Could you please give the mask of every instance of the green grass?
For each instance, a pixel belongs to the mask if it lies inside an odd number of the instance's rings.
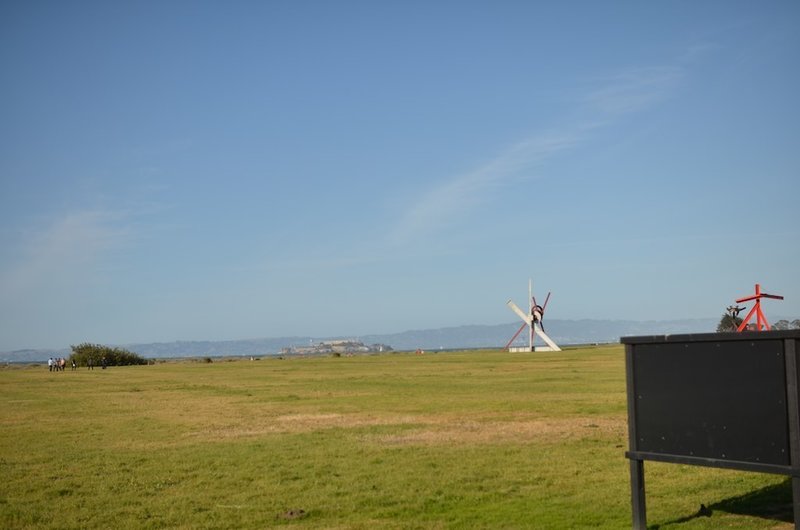
[[[351,529],[530,528],[620,528],[631,527],[623,353],[620,345],[552,353],[459,352],[420,356],[411,354],[203,363],[177,363],[51,373],[44,367],[0,369],[0,528],[331,528]],[[791,487],[784,477],[647,462],[648,522],[661,529],[736,528],[791,528]],[[711,516],[697,515],[701,503],[711,508]]]

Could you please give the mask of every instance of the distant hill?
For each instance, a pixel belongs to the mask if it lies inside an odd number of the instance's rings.
[[[504,346],[517,330],[520,323],[494,325],[471,325],[423,330],[411,330],[393,334],[327,337],[287,337],[221,341],[182,341],[159,343],[117,345],[148,358],[243,356],[275,355],[283,348],[291,346],[307,346],[313,342],[347,339],[359,340],[367,344],[379,343],[389,345],[395,350],[476,348]],[[719,319],[693,319],[662,321],[602,320],[589,319],[579,320],[546,320],[545,324],[548,335],[561,345],[618,342],[621,336],[715,332]],[[71,353],[69,347],[58,350],[44,350],[28,349],[0,353],[0,362],[42,362],[53,356],[67,356]],[[522,335],[518,340],[524,344]]]
[[[592,319],[576,320],[545,320],[545,330],[550,337],[561,345],[618,342],[621,336],[714,332],[719,319],[696,319],[661,321],[597,320]],[[360,338],[367,343],[377,342],[391,345],[395,350],[428,349],[439,349],[493,347],[503,347],[519,328],[520,323],[495,325],[473,325],[426,330],[405,331],[401,333],[384,335],[369,335]],[[526,340],[524,331],[517,340],[522,344]]]

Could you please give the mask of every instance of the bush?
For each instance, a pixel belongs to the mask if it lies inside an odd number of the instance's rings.
[[[727,313],[724,313],[717,327],[717,332],[735,332],[740,324],[742,323],[742,319],[731,315]]]
[[[104,358],[106,366],[143,365],[148,365],[148,360],[133,352],[121,348],[104,346],[99,344],[83,343],[76,346],[71,346],[72,352],[69,358],[69,362],[74,360],[79,366],[88,366],[90,361],[95,366],[101,366]]]

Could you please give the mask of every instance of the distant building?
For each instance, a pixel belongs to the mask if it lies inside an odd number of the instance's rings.
[[[282,348],[281,354],[300,354],[315,355],[335,353],[372,353],[392,351],[390,346],[383,344],[378,344],[366,345],[360,341],[350,340],[335,340],[333,341],[324,341],[306,346],[291,346]]]

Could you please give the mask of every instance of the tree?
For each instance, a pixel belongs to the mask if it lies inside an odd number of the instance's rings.
[[[83,343],[76,346],[71,346],[72,352],[70,356],[70,361],[74,360],[79,366],[88,366],[90,359],[93,365],[100,366],[105,358],[105,364],[109,366],[140,365],[145,365],[149,362],[144,358],[133,352],[120,348],[104,346],[99,344]]]
[[[742,323],[742,319],[738,317],[735,317],[728,313],[724,313],[717,327],[717,332],[733,332],[737,330],[738,326]]]
[[[790,324],[788,320],[779,320],[772,325],[771,324],[771,329],[776,330],[786,330],[790,329]]]
[[[790,324],[790,329],[800,329],[800,319],[794,319]]]

